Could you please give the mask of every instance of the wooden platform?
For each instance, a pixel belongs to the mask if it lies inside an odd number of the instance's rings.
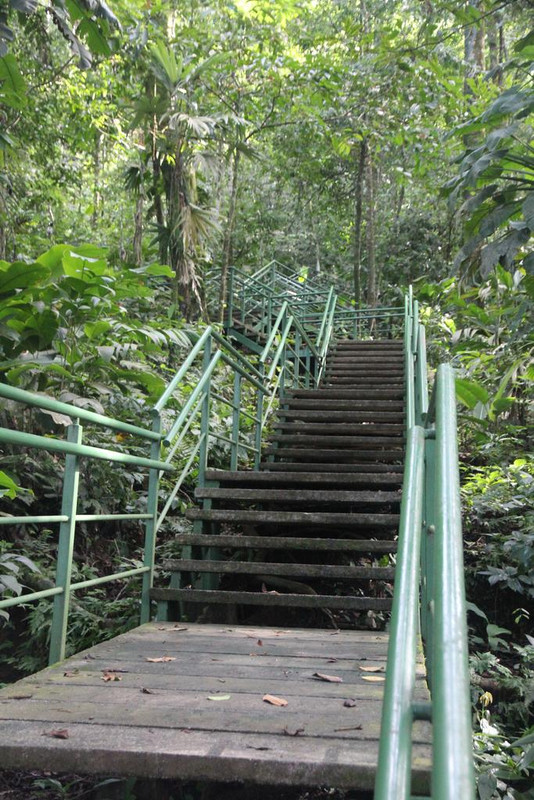
[[[383,681],[388,634],[374,632],[294,629],[290,630],[169,623],[150,623],[102,644],[0,691],[0,763],[3,768],[45,769],[58,772],[182,779],[241,780],[257,783],[372,789],[376,767]],[[415,792],[428,791],[430,760],[430,725],[419,722],[414,727]],[[416,699],[428,699],[422,663],[419,669]],[[284,708],[271,705],[263,699],[266,693],[288,701]],[[342,678],[342,682],[328,682],[315,673]]]

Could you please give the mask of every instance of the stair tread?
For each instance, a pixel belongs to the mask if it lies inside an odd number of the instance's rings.
[[[348,409],[344,410],[326,409],[299,409],[292,407],[291,409],[279,408],[278,413],[279,417],[286,419],[299,419],[309,421],[319,421],[323,420],[340,423],[368,423],[377,425],[388,424],[394,424],[404,428],[404,415],[402,411],[376,411],[368,410],[352,411]]]
[[[221,574],[266,575],[277,576],[356,580],[380,580],[393,581],[395,574],[394,567],[353,566],[316,564],[300,564],[288,563],[210,560],[196,559],[168,559],[163,562],[162,566],[166,571],[181,572],[192,572]]]
[[[334,388],[302,389],[295,389],[288,392],[288,397],[293,398],[320,399],[326,400],[331,399],[348,399],[369,400],[387,398],[400,400],[404,398],[404,388],[394,389],[390,389],[386,387],[370,387],[361,389],[353,388],[342,389]]]
[[[268,441],[284,444],[299,444],[308,445],[315,444],[318,449],[327,449],[331,445],[348,449],[366,447],[373,445],[380,447],[398,448],[403,450],[403,438],[397,437],[359,435],[345,436],[346,435],[308,434],[303,431],[302,433],[290,434],[286,433],[276,434],[272,434],[268,439]]]
[[[240,522],[303,525],[318,524],[322,525],[337,524],[352,527],[363,527],[395,528],[399,523],[399,514],[324,512],[278,511],[267,510],[211,509],[188,508],[186,512],[186,518],[194,520],[219,521],[236,523]]]
[[[218,499],[247,500],[259,501],[294,502],[321,503],[325,502],[338,503],[361,503],[384,504],[400,502],[400,493],[396,491],[360,491],[304,489],[253,489],[210,487],[200,487],[195,490],[195,497],[199,498]]]
[[[397,551],[397,542],[393,540],[343,539],[332,538],[284,536],[280,537],[264,535],[186,533],[175,536],[172,541],[177,544],[206,546],[211,547],[232,547],[250,549],[303,549],[311,551],[349,551],[365,553],[392,553]]]
[[[283,461],[277,462],[262,461],[259,466],[261,470],[276,471],[316,472],[320,473],[326,471],[331,474],[334,473],[352,473],[357,474],[373,472],[379,475],[384,474],[395,474],[401,476],[404,469],[403,465],[375,463],[354,464],[341,464],[336,461],[328,463],[326,462],[316,464],[308,463]]]
[[[355,412],[372,409],[373,411],[396,412],[399,416],[404,411],[404,403],[402,399],[381,399],[367,400],[363,399],[353,400],[338,397],[336,392],[334,396],[324,397],[298,397],[288,400],[287,403],[289,410],[301,409],[322,410],[349,410]]]
[[[386,485],[400,485],[401,479],[398,474],[378,473],[371,472],[363,473],[341,474],[334,472],[302,472],[298,474],[291,472],[277,472],[271,473],[267,470],[257,471],[239,471],[207,470],[205,474],[206,481],[216,481],[221,484],[231,483],[248,484],[252,483],[265,484],[274,483],[283,485],[290,483],[306,484],[310,483],[322,485],[341,484],[345,487],[350,486],[364,486],[366,482],[379,483]]]
[[[352,610],[391,610],[392,600],[388,598],[360,597],[356,596],[295,594],[285,593],[208,590],[182,589],[152,589],[149,594],[154,601],[174,601],[183,600],[187,602],[208,603],[227,603],[231,604],[287,606],[305,608],[328,608]]]
[[[276,422],[275,427],[278,430],[308,434],[312,432],[321,434],[366,436],[391,436],[397,434],[399,438],[403,439],[405,427],[402,423],[392,424],[372,424],[366,423],[353,424],[341,421],[339,422],[315,422],[309,420],[301,423],[295,422]]]
[[[343,460],[354,461],[354,463],[369,461],[401,461],[404,454],[402,449],[393,451],[382,449],[367,450],[340,448],[333,449],[329,448],[286,447],[282,448],[270,447],[264,449],[264,455],[278,455],[282,460],[291,457],[298,459],[306,458],[311,463],[316,463],[330,460],[332,462]]]

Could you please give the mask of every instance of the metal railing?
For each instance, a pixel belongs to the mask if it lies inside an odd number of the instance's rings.
[[[405,306],[405,357],[407,445],[397,560],[377,775],[374,800],[410,800],[412,778],[412,727],[415,720],[430,720],[433,726],[431,800],[473,800],[475,796],[470,704],[466,616],[456,423],[456,402],[454,374],[451,365],[443,364],[438,367],[430,403],[428,399],[425,330],[419,321],[419,311],[410,289]],[[420,629],[423,641],[431,703],[415,703],[416,650]]]

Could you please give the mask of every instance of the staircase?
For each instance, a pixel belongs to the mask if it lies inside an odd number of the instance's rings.
[[[171,589],[153,591],[153,596],[160,601],[187,604],[187,618],[201,615],[209,622],[215,618],[206,609],[211,603],[232,608],[234,621],[259,623],[255,606],[283,608],[285,624],[339,627],[378,627],[383,613],[390,610],[394,569],[386,556],[396,552],[404,449],[403,368],[403,344],[397,340],[340,341],[330,350],[323,383],[315,390],[297,389],[287,393],[263,455],[259,471],[206,471],[205,484],[195,491],[201,507],[188,510],[187,517],[194,522],[194,533],[177,537],[185,547],[184,558],[165,562],[163,568],[173,573]],[[280,614],[263,610],[263,620],[268,624],[280,624]],[[165,610],[165,618],[173,618],[177,605],[173,611]]]

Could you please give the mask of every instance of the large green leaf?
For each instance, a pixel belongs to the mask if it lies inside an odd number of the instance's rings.
[[[49,268],[42,264],[36,262],[29,264],[22,262],[13,262],[5,270],[0,267],[0,295],[10,295],[18,289],[23,289],[40,284],[50,276],[50,272]]]
[[[473,409],[479,403],[484,404],[488,402],[489,396],[485,387],[478,383],[457,377],[456,382],[456,395],[459,401],[466,405],[469,409]]]
[[[11,54],[7,54],[0,59],[0,96],[4,104],[16,109],[22,109],[27,104],[26,91],[26,84],[20,72],[16,58]]]

